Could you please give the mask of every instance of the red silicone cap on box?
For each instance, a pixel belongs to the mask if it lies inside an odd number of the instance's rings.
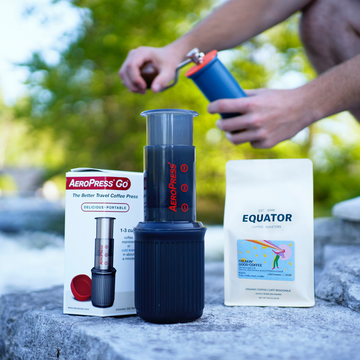
[[[88,275],[82,274],[81,274],[74,277],[71,282],[71,290],[76,300],[81,301],[86,301],[90,300],[91,296],[91,280]]]
[[[212,50],[204,56],[203,61],[201,64],[193,66],[186,72],[185,76],[188,77],[192,76],[193,75],[208,64],[217,54],[217,50]]]

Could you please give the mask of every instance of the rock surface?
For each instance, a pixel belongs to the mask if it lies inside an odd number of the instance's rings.
[[[334,218],[315,219],[315,265],[316,305],[312,308],[242,307],[227,307],[223,305],[223,263],[210,263],[206,265],[206,305],[203,317],[195,322],[185,324],[159,325],[147,323],[136,316],[102,318],[66,315],[62,314],[62,286],[24,294],[11,294],[0,297],[0,359],[126,359],[130,360],[145,359],[261,359],[302,359],[350,360],[359,359],[360,312],[360,217],[353,213],[360,213],[360,200],[333,207]],[[29,201],[21,206],[0,203],[0,229],[14,231],[20,228],[34,230],[52,226],[52,215],[46,220],[42,213],[54,214],[54,220],[63,217],[62,207],[47,208]],[[221,236],[220,228],[214,239]]]
[[[34,193],[37,189],[41,187],[44,181],[45,169],[40,168],[26,167],[12,167],[8,168],[0,168],[0,175],[4,174],[9,176],[15,181],[16,185],[17,191],[21,196],[25,196],[29,194]]]
[[[327,245],[325,248],[325,253],[326,265],[320,277],[316,290],[316,296],[319,298],[346,306],[355,311],[360,311],[360,247],[355,247]]]
[[[185,324],[159,325],[147,323],[136,316],[113,318],[102,318],[66,315],[62,314],[62,287],[55,288],[19,295],[5,295],[0,298],[0,359],[108,359],[191,359],[317,359],[336,360],[357,359],[359,355],[360,314],[340,305],[317,299],[316,304],[313,308],[241,307],[227,307],[223,305],[223,263],[211,263],[206,265],[206,305],[203,317],[195,322]]]
[[[30,197],[28,198],[0,198],[0,231],[10,232],[29,231],[43,231],[54,232],[60,234],[64,234],[64,204],[60,201],[48,201],[42,198]]]
[[[346,220],[360,222],[360,196],[349,200],[343,201],[335,205],[332,210],[332,215],[335,217]]]
[[[360,246],[360,222],[350,221],[337,218],[320,218],[314,220],[314,247],[315,265],[322,266],[325,264],[324,253],[324,247],[328,244],[341,245],[356,246]]]

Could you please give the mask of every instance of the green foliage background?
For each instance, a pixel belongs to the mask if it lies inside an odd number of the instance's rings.
[[[194,122],[194,142],[197,148],[197,178],[198,218],[207,223],[222,223],[225,189],[225,163],[232,159],[283,158],[295,158],[310,157],[314,162],[315,194],[315,211],[317,215],[327,215],[332,205],[339,201],[359,195],[360,151],[357,132],[351,119],[344,114],[327,120],[328,126],[314,124],[302,138],[284,142],[269,150],[256,150],[247,144],[236,147],[230,144],[214,125],[219,116],[206,113],[207,101],[191,81],[182,76],[177,86],[159,94],[136,95],[130,92],[120,83],[117,73],[129,50],[142,45],[153,46],[163,46],[174,40],[190,29],[208,13],[213,4],[210,0],[189,1],[184,0],[75,0],[72,5],[86,9],[78,38],[61,56],[59,64],[50,66],[44,62],[39,54],[35,54],[28,65],[32,73],[28,80],[31,95],[18,103],[14,109],[7,109],[4,105],[0,105],[9,114],[6,121],[1,117],[0,127],[8,126],[11,117],[23,130],[26,141],[13,147],[27,154],[27,164],[45,166],[48,170],[48,178],[63,173],[71,168],[84,166],[138,171],[142,171],[142,154],[145,143],[145,121],[139,115],[142,110],[157,108],[180,108],[196,110],[200,115]],[[298,14],[284,22],[225,55],[223,60],[244,88],[265,87],[289,73],[301,74],[310,81],[315,75],[305,56],[297,32]],[[12,150],[8,150],[7,162],[11,164],[22,164],[25,157],[11,155]],[[348,141],[340,135],[351,129],[352,141]]]

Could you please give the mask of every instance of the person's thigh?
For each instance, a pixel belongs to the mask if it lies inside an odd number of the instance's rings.
[[[300,28],[301,38],[307,54],[315,69],[320,74],[332,67],[341,63],[351,58],[360,53],[360,0],[314,0],[303,10]]]
[[[313,0],[307,7],[303,9],[300,25],[300,33],[303,44],[308,57],[317,72],[321,74],[332,67],[350,59],[360,53],[360,0]],[[360,108],[348,109],[360,123]]]

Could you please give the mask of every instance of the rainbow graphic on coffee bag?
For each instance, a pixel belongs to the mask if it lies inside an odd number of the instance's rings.
[[[295,259],[294,253],[295,247],[294,241],[278,241],[247,239],[241,239],[237,241],[238,273],[238,277],[242,279],[274,280],[287,281],[294,281],[295,277],[295,267],[294,263]]]

